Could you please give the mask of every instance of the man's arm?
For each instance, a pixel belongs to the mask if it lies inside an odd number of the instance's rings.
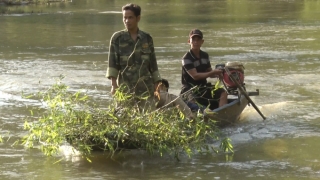
[[[118,35],[116,32],[111,38],[109,48],[108,63],[108,67],[106,75],[107,78],[111,80],[111,94],[114,94],[116,89],[118,88],[117,79],[119,71],[118,64],[118,53],[119,45],[117,39]]]
[[[211,68],[210,60],[208,56],[207,63],[207,68],[205,72],[199,72],[197,71],[193,61],[187,58],[188,54],[188,53],[183,57],[182,62],[183,67],[186,71],[193,79],[197,81],[198,80],[203,80],[209,77],[219,77],[219,76],[222,72],[222,70],[214,69]]]
[[[195,80],[200,80],[205,79],[209,77],[213,77],[218,76],[222,73],[222,70],[216,69],[212,70],[211,68],[206,72],[197,72],[196,68],[193,68],[187,71],[187,73]]]

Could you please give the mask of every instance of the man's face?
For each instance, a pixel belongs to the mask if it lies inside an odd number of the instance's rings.
[[[140,19],[140,16],[135,16],[134,12],[130,10],[123,10],[123,21],[125,26],[127,30],[132,30],[137,28],[138,27],[138,23]]]
[[[201,37],[196,35],[197,36],[190,37],[188,41],[191,46],[191,49],[200,49],[200,48],[202,45],[204,41]]]

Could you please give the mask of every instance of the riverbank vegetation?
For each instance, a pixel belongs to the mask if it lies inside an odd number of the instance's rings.
[[[16,5],[20,5],[37,4],[44,4],[60,2],[70,2],[73,0],[0,0],[0,4],[9,6]]]
[[[21,14],[30,13],[34,13],[34,11],[32,10],[25,10],[21,7],[25,7],[27,5],[49,5],[55,3],[61,3],[72,2],[72,0],[0,0],[0,14]],[[22,8],[19,8],[20,7]]]
[[[65,84],[60,82],[55,84],[47,90],[39,93],[31,98],[37,98],[44,106],[40,108],[31,110],[31,116],[26,119],[24,127],[28,132],[23,139],[23,144],[27,147],[32,148],[38,145],[43,153],[49,156],[59,153],[59,146],[68,142],[84,156],[88,158],[94,150],[101,150],[106,152],[110,157],[116,152],[120,152],[125,148],[137,148],[142,149],[151,154],[170,154],[177,158],[182,154],[188,155],[189,157],[198,152],[205,152],[232,151],[232,146],[228,138],[220,140],[220,133],[213,120],[207,120],[205,123],[201,115],[192,120],[185,118],[178,108],[167,108],[155,110],[147,108],[141,109],[134,103],[136,97],[121,92],[121,88],[116,93],[114,100],[110,100],[105,108],[101,108],[90,100],[89,96],[81,92],[71,92]],[[212,141],[221,141],[221,147],[213,147],[208,141]]]

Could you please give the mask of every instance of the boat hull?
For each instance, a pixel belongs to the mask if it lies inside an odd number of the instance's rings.
[[[225,126],[234,124],[238,121],[241,114],[248,104],[248,100],[243,96],[239,97],[241,98],[235,99],[228,99],[228,101],[229,103],[223,106],[213,110],[213,113],[215,114],[210,115],[210,118],[216,121],[218,126]]]
[[[241,96],[234,96],[228,97],[228,104],[225,105],[216,109],[212,110],[212,113],[208,114],[205,114],[205,117],[217,121],[217,125],[221,127],[225,127],[224,126],[236,124],[239,119],[241,114],[245,108],[249,105],[249,101],[248,100],[244,95],[239,95]],[[259,91],[257,89],[257,92],[249,92],[248,95],[251,96],[255,96],[259,95]]]
[[[229,125],[236,124],[243,110],[248,106],[249,102],[249,100],[244,96],[233,95],[228,97],[228,104],[213,110],[212,113],[208,114],[204,114],[204,119],[209,118],[214,120],[217,122],[217,126],[223,127]],[[133,141],[127,140],[117,141],[115,137],[112,136],[114,135],[105,135],[110,139],[114,139],[114,141],[109,141],[114,145],[112,146],[118,150],[131,149],[144,149],[138,141]],[[103,151],[108,150],[108,147],[102,142],[97,141],[94,137],[87,143],[90,144],[93,151]],[[80,139],[76,137],[67,137],[67,141],[73,146],[77,149],[75,146],[76,142],[73,142],[73,140],[78,139]],[[249,92],[248,95],[250,96],[254,96],[259,95],[258,89],[257,92]]]

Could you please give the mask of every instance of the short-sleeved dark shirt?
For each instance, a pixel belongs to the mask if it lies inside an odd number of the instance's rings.
[[[184,88],[189,89],[193,87],[194,86],[203,86],[207,84],[207,80],[205,79],[199,80],[195,80],[189,75],[187,71],[192,69],[195,68],[196,68],[197,72],[206,72],[208,68],[211,68],[211,66],[208,53],[204,52],[205,51],[200,50],[200,58],[198,58],[193,54],[191,50],[190,50],[183,56],[182,63],[182,77],[181,81]]]
[[[183,57],[182,62],[182,79],[181,79],[183,87],[180,93],[185,101],[187,101],[189,107],[193,109],[192,105],[196,105],[196,110],[200,108],[204,108],[209,106],[210,109],[214,109],[220,106],[218,102],[221,94],[225,90],[221,89],[215,90],[214,94],[211,93],[212,87],[207,85],[207,80],[205,79],[199,80],[195,80],[189,75],[187,71],[196,68],[197,72],[200,73],[206,72],[211,66],[208,53],[200,50],[200,58],[198,58],[193,54],[190,49]],[[189,93],[185,93],[189,90],[195,86],[200,87],[195,89]],[[192,103],[194,99],[203,106]]]

